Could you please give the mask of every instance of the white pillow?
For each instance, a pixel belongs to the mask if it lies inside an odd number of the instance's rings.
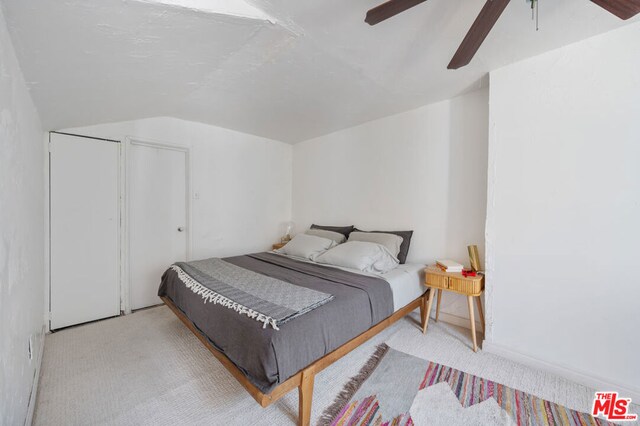
[[[311,235],[301,234],[297,234],[294,238],[281,248],[275,251],[279,253],[313,260],[319,255],[337,244],[331,239]]]
[[[334,241],[338,244],[340,244],[346,241],[346,237],[342,234],[337,232],[319,229],[309,229],[304,234],[317,236],[330,239]]]
[[[348,241],[360,241],[376,243],[385,246],[394,257],[397,258],[399,253],[403,238],[397,235],[385,233],[361,232],[355,231],[350,233]]]
[[[398,266],[399,262],[396,257],[391,254],[387,248],[382,245],[370,242],[354,241],[349,241],[327,251],[316,258],[316,262],[326,264],[359,270],[360,271],[380,274],[385,273]]]

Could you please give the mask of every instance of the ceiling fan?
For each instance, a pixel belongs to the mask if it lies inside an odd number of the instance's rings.
[[[511,0],[487,0],[485,4],[449,64],[447,69],[457,69],[468,65]],[[390,0],[366,12],[365,22],[371,25],[375,25],[427,0]],[[621,19],[626,20],[640,13],[640,0],[589,0]]]

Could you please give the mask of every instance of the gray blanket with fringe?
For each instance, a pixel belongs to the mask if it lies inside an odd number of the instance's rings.
[[[240,267],[218,258],[211,258],[192,262],[179,262],[170,267],[175,271],[182,282],[193,292],[201,296],[205,303],[211,303],[221,305],[262,323],[264,328],[270,326],[277,331],[285,323],[331,301],[334,296],[323,292],[299,286]]]

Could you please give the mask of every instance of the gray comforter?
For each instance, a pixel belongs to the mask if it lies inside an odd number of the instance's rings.
[[[281,325],[279,331],[269,328],[263,328],[260,323],[223,306],[203,303],[203,299],[186,287],[173,269],[167,270],[163,276],[158,295],[169,297],[209,339],[213,345],[226,355],[262,392],[267,393],[303,368],[350,340],[393,313],[393,297],[389,284],[382,279],[353,273],[329,267],[298,261],[271,253],[260,253],[251,255],[225,258],[227,262],[255,272],[306,288],[333,295],[333,300]]]

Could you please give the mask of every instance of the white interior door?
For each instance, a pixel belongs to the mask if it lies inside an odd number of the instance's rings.
[[[187,260],[188,252],[188,244],[187,151],[183,149],[145,143],[132,140],[128,148],[129,210],[129,272],[130,304],[132,309],[138,309],[162,303],[157,294],[162,274],[174,262]]]
[[[120,213],[119,166],[120,144],[116,142],[52,133],[50,133],[50,146],[50,294],[51,328],[55,329],[116,315],[120,313]]]

